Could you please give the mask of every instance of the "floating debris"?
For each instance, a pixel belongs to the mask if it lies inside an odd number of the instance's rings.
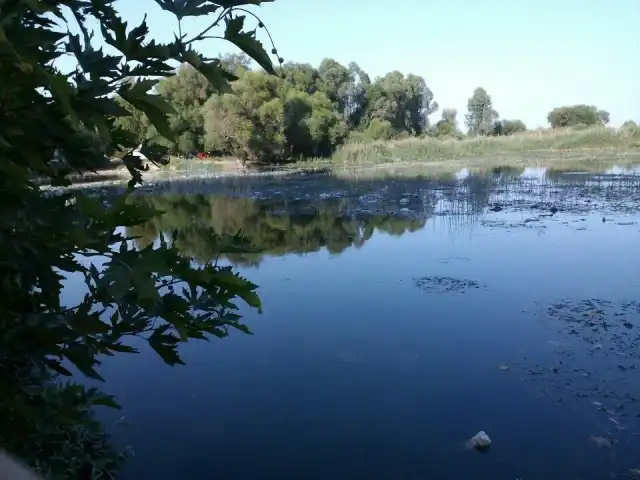
[[[485,431],[480,431],[466,442],[465,443],[467,448],[484,449],[491,445],[492,441]]]
[[[443,293],[448,292],[465,293],[467,290],[485,288],[485,286],[476,281],[465,279],[457,279],[452,277],[436,276],[429,276],[416,279],[414,277],[414,284],[419,288],[426,292]]]
[[[625,477],[634,480],[640,480],[640,469],[636,468],[634,469],[630,469],[628,474],[624,474]]]
[[[604,437],[598,436],[590,436],[588,440],[593,443],[600,448],[611,448],[612,446],[612,442],[608,439]]]
[[[609,448],[616,443],[625,444],[635,442],[640,431],[640,384],[635,377],[634,370],[640,359],[640,301],[614,301],[592,298],[582,300],[568,299],[557,301],[537,313],[542,325],[562,337],[546,342],[553,348],[534,364],[525,357],[518,363],[522,371],[522,381],[534,387],[541,397],[555,398],[558,403],[570,402],[575,405],[585,402],[584,406],[604,414],[594,418],[607,436],[593,436],[588,439],[600,448]]]
[[[535,229],[542,229],[546,228],[546,226],[537,222],[533,222],[530,220],[525,220],[521,222],[512,222],[496,220],[488,220],[484,219],[480,223],[483,227],[492,228],[516,229],[520,228]]]

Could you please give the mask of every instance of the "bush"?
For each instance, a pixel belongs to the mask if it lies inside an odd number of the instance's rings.
[[[503,121],[496,122],[494,126],[494,135],[503,135],[507,136],[526,131],[526,125],[520,120],[501,120]]]
[[[371,120],[371,121],[365,132],[366,137],[372,140],[389,140],[394,137],[395,133],[392,124],[388,121],[375,118]]]

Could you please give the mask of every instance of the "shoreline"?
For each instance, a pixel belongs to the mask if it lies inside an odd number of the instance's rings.
[[[172,168],[171,162],[167,167],[151,166],[150,170],[143,173],[144,183],[135,189],[143,189],[158,183],[187,180],[206,180],[322,173],[332,173],[337,175],[353,173],[380,172],[395,170],[417,170],[408,174],[415,176],[446,173],[464,169],[488,169],[502,167],[563,167],[568,168],[593,167],[602,168],[603,164],[624,165],[640,164],[640,150],[596,149],[571,149],[569,150],[540,150],[519,154],[508,152],[499,152],[481,155],[467,155],[455,158],[444,158],[409,161],[404,160],[380,162],[337,162],[330,159],[318,159],[278,166],[268,166],[260,168],[228,168],[229,161],[215,159],[192,161],[197,162],[187,168]],[[86,189],[125,186],[131,177],[125,167],[116,168],[85,174],[72,180],[72,184],[67,187],[55,187],[50,184],[43,183],[39,187],[47,190]],[[227,168],[217,168],[222,164]],[[179,164],[185,163],[179,159]]]

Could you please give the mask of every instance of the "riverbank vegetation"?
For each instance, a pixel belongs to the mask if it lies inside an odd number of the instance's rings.
[[[633,124],[618,129],[608,128],[603,126],[583,127],[574,127],[525,131],[506,136],[477,136],[461,138],[436,138],[428,136],[406,138],[401,140],[352,142],[337,148],[331,159],[332,163],[345,165],[356,164],[410,162],[430,161],[443,159],[452,160],[476,156],[511,155],[545,151],[558,153],[581,150],[587,155],[595,153],[601,154],[605,151],[636,152],[640,153],[640,129]]]
[[[182,156],[204,151],[214,157],[236,157],[244,162],[277,163],[332,157],[338,161],[366,159],[379,151],[384,158],[388,149],[402,150],[413,156],[451,157],[502,152],[519,152],[543,149],[604,148],[628,149],[640,147],[640,128],[631,120],[619,129],[607,128],[610,113],[590,105],[563,106],[550,111],[547,119],[551,128],[528,131],[526,125],[518,119],[501,119],[488,92],[479,86],[470,96],[462,122],[467,130],[463,133],[456,109],[442,108],[439,119],[432,118],[440,107],[423,77],[395,71],[373,79],[354,62],[344,66],[333,59],[325,59],[317,67],[302,63],[284,63],[277,77],[251,67],[246,56],[233,54],[222,58],[222,66],[239,78],[231,83],[232,92],[216,94],[197,70],[189,65],[182,65],[174,76],[161,81],[156,89],[176,111],[169,118],[169,126],[176,140],[158,139],[173,155]],[[141,140],[157,140],[157,131],[143,113],[119,119],[121,126]]]

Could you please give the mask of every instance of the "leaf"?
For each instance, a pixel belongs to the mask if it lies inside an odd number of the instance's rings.
[[[115,352],[128,353],[139,353],[139,350],[133,347],[132,347],[118,343],[114,343],[116,344],[111,344],[107,345],[107,348]]]
[[[58,373],[65,376],[72,376],[72,373],[61,365],[60,362],[49,358],[45,358],[44,357],[43,362],[45,365],[53,370]]]
[[[134,286],[135,290],[138,295],[138,301],[145,305],[146,303],[155,304],[161,301],[161,298],[156,288],[154,279],[149,275],[148,271],[140,269],[138,275],[137,272],[134,278]]]
[[[100,334],[108,333],[110,329],[109,325],[101,321],[97,314],[91,314],[87,315],[77,315],[71,320],[70,325],[76,330],[83,335]]]
[[[154,0],[161,8],[174,14],[180,20],[185,17],[190,16],[199,16],[213,13],[221,7],[208,1],[210,0]]]
[[[206,62],[203,56],[198,54],[192,50],[187,50],[182,55],[183,60],[191,65],[202,74],[205,76],[217,93],[221,94],[230,93],[233,91],[229,82],[239,79],[238,77],[228,72],[221,66],[220,61],[216,59],[210,62]]]
[[[82,212],[83,214],[93,218],[101,218],[104,214],[104,208],[98,199],[85,195],[81,193],[76,193],[73,197],[76,205]],[[95,268],[95,266],[91,263],[90,267],[92,274]],[[98,276],[97,270],[95,270],[95,275]]]
[[[247,32],[243,32],[244,22],[245,16],[237,16],[236,18],[226,19],[226,28],[224,38],[235,45],[259,64],[268,74],[276,75],[271,59],[260,41],[255,38],[255,30]]]
[[[157,80],[144,80],[136,83],[134,87],[125,86],[119,90],[120,96],[136,108],[144,112],[153,126],[155,127],[160,135],[169,140],[174,141],[174,136],[167,119],[167,115],[176,113],[172,106],[159,95],[155,95],[146,93],[149,88],[157,83]]]
[[[268,3],[276,0],[218,0],[216,3],[220,4],[224,8],[229,8],[248,5],[259,5],[263,3]]]
[[[175,114],[176,112],[174,108],[161,96],[156,94],[148,94],[147,92],[159,82],[159,80],[145,79],[135,83],[133,87],[127,86],[119,91],[121,95],[125,92],[129,95],[136,98],[143,98],[157,109],[166,114]]]
[[[93,98],[83,101],[83,104],[90,108],[95,112],[105,115],[117,117],[127,116],[131,116],[131,112],[122,106],[113,98],[108,98],[105,97],[101,98]]]
[[[241,298],[250,306],[257,309],[259,313],[262,313],[261,303],[260,299],[256,293],[252,291],[248,292],[244,292],[237,295]]]
[[[82,373],[89,378],[101,381],[104,381],[104,377],[100,376],[93,366],[94,362],[94,358],[86,352],[84,347],[77,351],[67,350],[65,353],[65,357]]]
[[[178,354],[176,345],[179,341],[179,339],[171,335],[163,333],[166,329],[158,328],[154,332],[149,338],[148,341],[149,345],[153,348],[166,364],[173,366],[178,364],[185,365]]]
[[[136,49],[141,46],[145,38],[149,31],[146,21],[147,16],[145,12],[142,22],[136,27],[131,30],[127,36],[127,41],[129,50]]]
[[[151,144],[147,142],[143,142],[140,152],[144,155],[151,161],[155,164],[166,165],[169,163],[168,156],[169,151],[168,147],[161,145],[155,144]]]
[[[122,408],[115,400],[113,396],[109,395],[102,394],[98,394],[92,398],[91,403],[94,405],[100,405],[119,410]]]
[[[247,326],[239,323],[235,323],[233,326],[237,329],[248,335],[252,335],[252,333]]]
[[[66,77],[60,74],[51,73],[47,72],[46,74],[48,79],[52,95],[58,100],[75,125],[79,124],[78,118],[73,108],[72,109],[70,98],[71,94],[71,90]]]

